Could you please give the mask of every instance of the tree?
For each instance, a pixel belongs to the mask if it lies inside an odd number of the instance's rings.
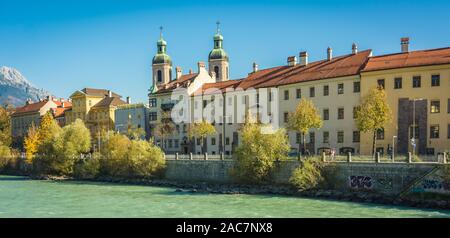
[[[24,146],[26,154],[26,158],[29,163],[31,163],[34,155],[35,155],[38,150],[39,142],[39,136],[38,131],[33,122],[32,124],[28,131],[27,135],[24,140]]]
[[[312,128],[317,128],[317,129],[321,127],[323,123],[321,118],[317,111],[317,109],[314,105],[312,101],[305,99],[301,99],[294,112],[289,115],[287,126],[289,130],[301,133],[302,138],[303,150],[306,151],[306,140],[305,136],[308,131]],[[301,144],[299,143],[298,151],[300,157],[300,152]]]
[[[232,174],[240,180],[244,182],[254,182],[256,183],[261,182],[269,178],[270,173],[275,166],[275,160],[282,160],[286,158],[289,151],[290,146],[284,129],[280,129],[275,131],[272,130],[272,133],[263,133],[264,130],[263,125],[256,123],[245,123],[241,129],[242,143],[237,148],[235,153],[236,157],[236,167],[232,170]]]
[[[10,114],[7,109],[1,106],[0,107],[0,145],[9,146],[10,146],[11,142],[11,121]]]
[[[84,122],[78,119],[73,123],[68,125],[61,129],[61,133],[53,134],[48,141],[44,141],[45,147],[45,153],[39,158],[43,171],[54,174],[72,175],[75,164],[81,159],[79,155],[89,152],[91,147],[91,140],[90,131],[85,127]],[[48,127],[52,128],[53,126]]]
[[[130,140],[127,136],[115,133],[108,138],[104,143],[104,149],[102,153],[103,159],[102,163],[104,172],[112,176],[127,177],[146,177],[154,175],[162,169],[165,163],[164,158],[164,154],[160,148],[154,145],[152,141],[138,140]]]
[[[203,144],[202,147],[202,153],[206,153],[205,143],[206,145],[206,137],[210,135],[212,135],[216,133],[215,127],[210,123],[204,120],[200,121],[202,122],[194,122],[190,128],[189,129],[189,137],[191,138],[195,137],[200,138]]]
[[[392,113],[387,101],[386,93],[382,87],[376,87],[371,89],[368,93],[362,100],[362,103],[358,107],[356,111],[356,119],[355,119],[358,129],[362,132],[373,132],[372,155],[375,155],[376,135],[377,131],[384,128],[384,125],[390,121],[392,116]]]
[[[170,135],[174,134],[176,128],[170,117],[170,112],[166,112],[162,111],[161,114],[161,121],[155,128],[155,135],[161,138],[161,148],[164,149],[164,144],[165,138],[169,137]]]
[[[43,115],[42,119],[41,117],[40,125],[38,130],[39,136],[39,140],[41,141],[45,141],[51,139],[55,131],[55,125],[58,125],[56,121],[54,120],[53,115],[50,111]]]

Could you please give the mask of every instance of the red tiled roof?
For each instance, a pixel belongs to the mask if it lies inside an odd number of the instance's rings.
[[[157,94],[160,93],[164,93],[169,92],[177,88],[177,83],[178,85],[178,87],[187,87],[188,81],[189,83],[199,74],[197,73],[191,73],[193,74],[188,74],[180,76],[180,78],[172,81],[164,85],[159,86],[158,89]]]
[[[67,111],[72,109],[71,105],[70,107],[66,107],[62,108],[62,107],[53,108],[52,111],[53,109],[53,114],[54,118],[56,118],[64,116],[66,111]]]
[[[432,65],[449,64],[450,62],[450,47],[446,48],[432,49],[426,50],[414,51],[403,53],[391,54],[371,57],[366,65],[362,71],[363,72],[392,69],[397,68],[424,66]]]
[[[17,108],[15,112],[11,115],[13,116],[16,116],[25,113],[37,112],[44,106],[45,106],[48,101],[49,100],[44,100],[35,103],[31,103],[26,105],[22,107]]]
[[[251,87],[259,88],[268,87],[275,87],[277,86],[322,79],[341,77],[359,74],[361,69],[364,67],[371,53],[371,50],[366,50],[358,53],[335,57],[330,60],[324,60],[312,62],[305,66],[300,65],[292,66],[284,66],[276,68],[269,73],[262,76],[257,79],[259,83]]]
[[[240,80],[227,80],[229,81],[224,81],[212,83],[207,83],[202,85],[202,87],[195,92],[194,95],[203,94],[215,94],[224,92],[227,88],[234,88],[242,81]]]

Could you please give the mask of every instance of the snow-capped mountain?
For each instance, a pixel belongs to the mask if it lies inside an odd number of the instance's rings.
[[[38,88],[31,83],[17,70],[13,68],[2,66],[0,69],[0,105],[11,104],[14,106],[23,106],[28,98],[34,101],[39,101],[39,99],[43,99],[51,93],[43,89]]]

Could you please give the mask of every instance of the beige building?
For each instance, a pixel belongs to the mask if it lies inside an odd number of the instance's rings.
[[[16,109],[14,113],[11,114],[11,118],[12,136],[15,143],[20,143],[27,134],[29,129],[33,124],[37,127],[40,125],[40,122],[43,115],[50,111],[57,120],[64,117],[65,112],[71,108],[71,103],[67,102],[63,99],[57,99],[50,96],[43,100],[36,102],[31,102],[29,99],[24,106]],[[60,126],[64,126],[64,121],[58,121]]]
[[[369,88],[375,86],[384,79],[389,102],[394,114],[394,122],[386,126],[384,133],[380,132],[377,150],[385,154],[391,151],[390,143],[394,134],[399,139],[397,152],[405,153],[411,150],[401,139],[408,141],[409,135],[401,122],[410,119],[403,117],[411,113],[407,98],[421,98],[427,100],[417,101],[417,111],[423,116],[417,116],[419,132],[417,136],[418,153],[437,153],[450,149],[450,124],[449,120],[450,106],[446,108],[450,97],[449,83],[450,49],[446,49],[406,52],[391,55],[373,56],[371,50],[358,51],[356,44],[351,47],[348,54],[334,57],[331,47],[324,51],[325,59],[309,63],[308,52],[302,52],[297,56],[288,56],[286,65],[263,69],[258,69],[258,65],[254,63],[252,72],[242,79],[228,80],[228,56],[222,48],[223,39],[218,32],[214,37],[215,47],[209,55],[209,75],[198,76],[203,69],[199,64],[199,74],[181,75],[181,68],[177,67],[175,79],[165,79],[163,84],[158,83],[158,78],[153,77],[154,82],[149,94],[150,104],[150,119],[153,127],[160,122],[161,111],[174,109],[179,101],[176,91],[184,90],[190,98],[190,106],[185,106],[186,111],[190,112],[188,116],[193,121],[206,117],[216,110],[224,111],[213,120],[217,133],[213,136],[208,137],[206,146],[208,154],[231,154],[239,143],[239,129],[246,112],[249,110],[263,121],[266,114],[266,123],[270,123],[276,127],[285,127],[288,115],[293,111],[301,98],[311,99],[318,109],[324,122],[323,128],[311,130],[306,136],[307,146],[310,153],[319,153],[333,149],[338,153],[370,154],[371,138],[359,132],[354,121],[354,111]],[[190,141],[186,134],[190,123],[175,123],[178,131],[165,140],[165,152],[170,153],[200,153],[202,145],[198,137]],[[292,151],[297,153],[298,144],[302,141],[300,135],[294,132],[288,132]],[[403,90],[394,89],[394,80],[399,77],[403,78]],[[409,85],[419,74],[423,82],[420,88]],[[439,81],[438,86],[432,86],[432,80]],[[402,40],[402,50],[409,48]],[[167,55],[166,67],[172,63]],[[210,55],[220,55],[212,59]],[[171,75],[166,72],[160,75]],[[216,46],[220,48],[218,52]]]
[[[120,105],[126,104],[126,101],[121,100],[121,96],[109,90],[101,89],[84,88],[84,89],[74,92],[70,97],[72,101],[72,109],[65,113],[65,119],[67,124],[74,122],[78,118],[84,121],[86,125],[90,130],[93,137],[95,138],[103,132],[116,129],[114,121],[115,115],[114,110]]]

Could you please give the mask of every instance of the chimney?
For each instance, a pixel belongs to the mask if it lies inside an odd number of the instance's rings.
[[[61,102],[61,108],[65,108],[65,102]]]
[[[253,62],[253,73],[257,72],[258,70],[258,64],[255,63],[257,62]]]
[[[200,61],[198,63],[198,70],[199,74],[202,68],[205,69],[205,63]]]
[[[110,90],[108,90],[108,97],[112,97],[112,91]]]
[[[333,57],[332,54],[332,48],[328,47],[327,50],[327,60],[330,61],[331,61]]]
[[[357,54],[358,52],[357,46],[356,43],[353,43],[352,46],[352,54]]]
[[[31,103],[31,99],[29,98],[28,97],[26,101],[26,105],[32,104]]]
[[[131,104],[131,97],[129,96],[127,97],[126,98],[126,102],[127,104]]]
[[[289,56],[287,59],[288,66],[295,66],[297,64],[297,60],[296,56]]]
[[[178,66],[176,68],[176,79],[179,79],[182,75],[182,68]]]
[[[308,53],[305,51],[301,52],[300,51],[299,57],[300,55],[300,65],[305,66],[308,64]]]
[[[192,74],[193,72],[191,68],[189,70],[189,74]]]
[[[409,37],[404,37],[402,38],[401,39],[401,52],[404,53],[410,52],[409,51]]]
[[[64,98],[60,98],[60,102],[65,102],[65,99]]]

